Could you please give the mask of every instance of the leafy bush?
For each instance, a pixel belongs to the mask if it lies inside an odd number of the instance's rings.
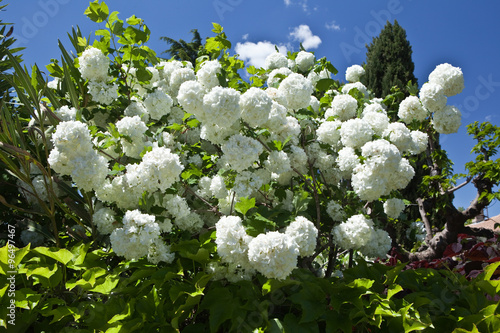
[[[142,19],[133,16],[123,21],[102,2],[92,2],[85,13],[93,22],[105,24],[92,44],[75,28],[69,36],[78,57],[72,57],[61,43],[62,58],[46,66],[54,80],[47,82],[36,65],[28,73],[11,54],[7,54],[16,72],[6,79],[15,87],[19,105],[1,103],[0,166],[16,179],[19,192],[0,199],[16,222],[2,225],[9,237],[2,251],[2,311],[9,315],[12,271],[17,270],[15,289],[16,329],[43,331],[212,331],[369,331],[445,330],[452,321],[465,330],[496,331],[498,316],[494,295],[498,292],[498,281],[491,280],[496,263],[470,282],[459,274],[442,270],[404,270],[404,263],[392,267],[370,262],[398,246],[410,260],[438,258],[462,230],[466,219],[499,195],[492,190],[499,181],[500,160],[494,161],[500,129],[490,124],[473,124],[468,129],[478,142],[476,163],[468,165],[469,178],[478,188],[478,197],[463,214],[454,209],[450,199],[457,188],[447,155],[439,146],[439,133],[454,133],[460,124],[460,111],[439,102],[464,88],[461,70],[448,64],[439,65],[430,75],[435,100],[410,84],[408,99],[397,89],[382,99],[373,97],[359,81],[343,84],[330,77],[338,72],[330,62],[304,50],[286,55],[270,54],[264,68],[248,67],[228,50],[232,47],[220,25],[214,24],[214,36],[207,39],[195,64],[159,58],[146,44],[151,33]],[[418,206],[422,221],[408,221],[403,211],[411,204]],[[412,254],[403,248],[415,248],[424,236],[426,247]],[[363,74],[358,67],[348,70],[351,79]],[[428,218],[448,213],[445,222]],[[435,236],[431,227],[444,227]],[[435,294],[447,287],[451,294]],[[16,250],[15,244],[31,244]],[[404,194],[417,195],[407,200]]]

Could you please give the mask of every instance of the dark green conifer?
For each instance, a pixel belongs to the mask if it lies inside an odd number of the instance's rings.
[[[393,25],[388,20],[385,26],[377,37],[374,37],[371,44],[367,45],[366,62],[364,67],[366,72],[363,79],[365,85],[378,97],[385,96],[390,93],[392,87],[397,85],[407,96],[409,94],[406,89],[407,84],[410,79],[414,85],[418,82],[413,73],[414,69],[414,64],[412,60],[412,49],[410,44],[406,37],[406,32],[395,20]]]

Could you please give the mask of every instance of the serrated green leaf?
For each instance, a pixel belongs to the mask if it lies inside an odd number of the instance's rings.
[[[239,199],[239,201],[234,206],[235,210],[243,215],[247,215],[245,214],[251,209],[255,207],[256,199],[254,198],[249,199],[245,197],[243,197]]]

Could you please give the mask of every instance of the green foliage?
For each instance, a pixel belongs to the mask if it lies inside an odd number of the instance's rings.
[[[94,1],[84,13],[93,21],[106,27],[96,31],[96,39],[85,38],[77,27],[68,36],[75,51],[80,56],[91,44],[109,58],[109,84],[116,84],[118,98],[109,105],[97,102],[89,92],[90,81],[81,78],[79,60],[60,43],[61,59],[53,59],[47,68],[51,76],[59,79],[56,88],[49,88],[39,68],[23,68],[11,51],[6,53],[14,72],[6,81],[15,88],[20,104],[13,106],[0,101],[0,160],[15,186],[9,198],[0,193],[0,200],[14,218],[19,231],[25,227],[43,237],[39,244],[15,250],[11,243],[0,249],[0,280],[6,284],[10,265],[16,267],[16,306],[20,331],[199,332],[267,331],[276,332],[361,332],[391,331],[400,332],[444,330],[453,320],[460,329],[493,332],[497,329],[498,311],[492,298],[499,291],[493,264],[478,278],[470,282],[452,272],[427,270],[403,270],[403,265],[391,267],[361,260],[355,251],[339,249],[330,231],[340,223],[327,214],[327,204],[334,200],[343,208],[346,217],[362,213],[373,219],[377,227],[397,228],[404,235],[406,221],[393,222],[384,215],[382,201],[363,202],[354,191],[348,178],[334,181],[338,175],[315,166],[315,158],[334,161],[338,152],[334,147],[321,143],[316,146],[325,155],[309,156],[299,172],[292,164],[294,174],[284,182],[274,178],[253,191],[252,196],[242,197],[207,194],[206,177],[224,177],[223,191],[233,188],[239,174],[224,163],[221,145],[199,139],[203,120],[174,106],[181,115],[167,115],[145,122],[147,136],[152,144],[141,146],[140,157],[125,156],[124,145],[132,141],[131,136],[121,134],[115,123],[123,118],[132,102],[160,89],[151,83],[164,64],[146,44],[150,37],[149,27],[135,15],[123,21],[102,2]],[[172,151],[182,160],[183,168],[178,180],[168,188],[152,193],[140,191],[135,208],[170,227],[158,236],[175,258],[172,263],[150,263],[146,258],[126,260],[112,252],[109,235],[98,228],[95,214],[103,205],[116,213],[109,222],[115,228],[122,226],[125,209],[115,202],[98,199],[95,192],[79,190],[69,176],[55,173],[49,165],[50,137],[61,120],[56,111],[64,106],[76,108],[76,120],[86,123],[93,138],[93,149],[110,161],[106,180],[111,182],[128,173],[157,144]],[[319,233],[314,255],[298,259],[297,267],[286,280],[268,279],[258,273],[246,275],[245,269],[222,260],[217,249],[215,222],[222,215],[238,215],[248,236],[255,237],[270,230],[282,232],[299,216],[312,220]],[[191,61],[196,72],[206,60],[217,60],[223,69],[216,77],[220,86],[244,93],[251,87],[264,87],[269,70],[246,67],[237,55],[230,55],[231,44],[220,25],[213,23],[213,36],[203,45],[195,29],[192,43],[169,40],[181,60]],[[255,169],[263,170],[274,152],[292,154],[294,148],[309,149],[317,139],[313,129],[320,123],[341,85],[337,80],[326,78],[314,84],[314,97],[320,101],[320,108],[307,107],[288,111],[287,116],[294,117],[300,129],[296,138],[286,136],[275,139],[265,126],[253,128],[245,122],[238,122],[238,131],[262,144],[263,151],[255,162]],[[452,163],[440,147],[429,120],[408,124],[408,129],[429,132],[434,146],[426,153],[409,160],[421,173],[410,191],[422,184],[421,192],[434,201],[437,216],[448,207],[450,197],[442,198],[440,193],[451,188],[456,179],[452,172]],[[489,163],[499,144],[497,126],[477,124],[469,131],[478,140],[476,164],[468,166],[471,176],[478,175],[496,184],[500,178],[497,162]],[[173,195],[189,201],[189,210],[204,220],[203,226],[193,231],[176,225],[177,217],[164,206]],[[390,117],[396,119],[398,105],[405,96],[404,87],[392,88],[383,102]],[[337,74],[337,69],[325,58],[317,60],[306,72]],[[368,98],[356,88],[348,93],[358,101],[358,116]],[[7,287],[0,290],[0,318],[5,318]],[[42,180],[41,187],[48,195],[43,199],[34,182],[34,171]],[[416,94],[416,83],[406,86],[409,93]],[[399,190],[386,197],[405,197]],[[248,81],[239,75],[245,70],[250,75]],[[18,234],[13,239],[17,245],[23,237]],[[452,290],[443,299],[442,290]],[[294,60],[297,52],[288,54]]]
[[[393,25],[388,20],[385,26],[377,37],[374,37],[372,43],[367,46],[366,62],[364,66],[366,72],[362,81],[364,82],[368,89],[372,91],[377,97],[385,96],[389,94],[394,86],[399,87],[407,96],[415,90],[406,91],[407,84],[410,80],[413,84],[417,84],[417,80],[413,74],[414,68],[414,64],[411,57],[412,53],[411,45],[406,38],[406,32],[395,20]]]

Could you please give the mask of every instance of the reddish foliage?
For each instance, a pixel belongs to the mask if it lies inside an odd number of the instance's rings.
[[[459,233],[457,242],[448,245],[444,252],[443,257],[435,260],[423,260],[408,263],[405,269],[430,268],[435,269],[449,269],[465,276],[469,279],[473,278],[483,272],[484,267],[494,262],[500,261],[500,240],[499,235],[495,235],[493,238],[487,239]],[[394,248],[390,254],[390,258],[384,261],[386,265],[394,266],[401,261],[401,256]],[[500,268],[493,274],[492,279],[500,279]]]

